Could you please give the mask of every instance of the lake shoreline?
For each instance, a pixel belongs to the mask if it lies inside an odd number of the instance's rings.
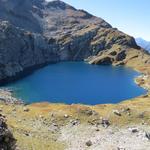
[[[146,94],[142,94],[138,96],[138,97],[146,95],[148,95],[148,94],[150,90],[150,85],[148,84],[147,84],[149,77],[148,75],[141,72],[139,72],[141,71],[137,69],[133,69],[132,67],[128,67],[140,73],[140,75],[139,75],[133,79],[133,83],[134,82],[140,87],[146,90],[147,90]],[[18,104],[20,103],[21,104],[31,105],[35,103],[44,103],[39,101],[37,102],[25,103],[24,100],[20,99],[16,98],[18,97],[13,96],[13,89],[1,88],[0,91],[0,97],[2,92],[4,96],[5,94],[5,98],[8,99],[9,96],[9,99],[12,99],[12,100],[9,101],[11,102],[9,103],[13,103],[13,101],[14,99],[14,103]],[[116,104],[126,101],[130,100],[130,99],[126,99],[116,103],[108,103],[105,105],[110,104]],[[56,102],[43,101],[51,104],[55,104],[55,103]],[[91,106],[100,105],[102,105],[106,103],[102,103],[100,104],[96,104],[92,105],[92,103]],[[90,104],[80,104],[82,105],[89,106]],[[63,104],[67,105],[71,105],[72,104],[63,103]],[[62,104],[61,102],[59,103],[60,102],[56,103],[57,104]],[[31,74],[35,71],[31,72],[29,73]],[[132,99],[137,98],[135,97],[133,98]],[[22,75],[21,79],[23,77]],[[40,69],[42,66],[39,68]],[[79,104],[81,103],[76,103]],[[91,63],[90,65],[92,65]],[[124,67],[126,67],[125,65]]]
[[[108,146],[112,146],[116,149],[118,145],[117,141],[119,141],[122,147],[130,147],[135,141],[139,143],[141,148],[145,147],[145,145],[149,144],[149,140],[146,135],[149,134],[149,128],[150,120],[146,118],[150,115],[150,112],[144,110],[148,110],[150,105],[149,96],[141,96],[137,98],[116,104],[104,104],[92,106],[75,104],[70,105],[49,103],[35,103],[28,105],[8,104],[0,102],[0,109],[3,114],[6,115],[8,122],[7,122],[9,127],[12,131],[14,136],[17,140],[18,147],[23,148],[30,147],[32,148],[31,137],[34,144],[34,149],[42,149],[40,141],[46,150],[52,147],[56,150],[62,150],[68,148],[72,149],[74,148],[78,149],[80,147],[87,148],[87,143],[91,143],[91,148],[101,147],[102,145],[108,148]],[[139,145],[134,144],[135,149],[139,148]],[[127,139],[131,142],[123,142],[127,140]],[[101,143],[99,146],[99,141]],[[120,136],[122,137],[120,140]],[[112,143],[112,139],[114,142]]]
[[[76,103],[77,104],[81,104],[82,105],[82,104],[85,105],[91,105],[95,106],[93,105],[108,104],[115,104],[119,103],[123,101],[125,101],[129,99],[132,99],[130,98],[124,98],[123,100],[119,99],[121,100],[117,99],[119,100],[114,100],[117,102],[108,102],[110,101],[106,102],[104,101],[103,103],[103,101],[100,103],[96,102],[96,104],[91,104],[93,103],[90,104],[90,102],[86,104],[84,101],[83,104],[81,100],[81,103],[80,102],[76,102]],[[73,103],[75,103],[75,102],[69,103],[65,102],[65,99],[64,102],[62,101],[58,102],[60,101],[56,102],[57,103],[55,104],[65,103],[63,104],[70,105]],[[13,91],[13,86],[10,90],[9,87],[9,85],[7,88],[7,85],[5,90],[8,92],[11,91],[11,94]],[[40,101],[36,101],[36,98],[35,101],[27,103],[27,104],[31,105],[29,104],[36,103],[40,103]],[[132,82],[135,82],[139,87],[139,85],[136,81],[136,79],[131,79],[135,81]],[[17,100],[17,98],[13,93],[12,96],[13,98],[14,96]],[[19,99],[21,100],[19,101],[26,101],[25,97],[23,100]],[[55,102],[51,101],[53,102],[46,101],[50,103],[55,103]],[[138,95],[139,98],[140,95],[144,95],[147,93]],[[130,68],[129,67],[123,66],[124,67],[129,68],[130,71]],[[138,97],[136,95],[135,97],[133,97],[133,98]],[[119,66],[114,66],[115,68]],[[42,96],[41,98],[38,98],[42,100]],[[141,85],[140,88],[141,86],[144,90],[145,88],[144,89]],[[133,70],[132,67],[131,70]],[[136,72],[138,71],[136,70],[135,70]],[[91,66],[90,63],[89,65]],[[98,66],[100,65],[95,65]],[[47,100],[49,99],[48,97]],[[76,67],[75,65],[74,67]],[[139,75],[135,75],[137,76]],[[135,77],[137,78],[139,77]],[[72,62],[71,63],[72,65]],[[67,65],[68,67],[68,64]],[[141,77],[141,74],[140,75]],[[8,88],[8,91],[7,89]],[[44,98],[43,99],[44,101]],[[42,104],[42,101],[41,102]]]
[[[22,104],[17,104],[7,103],[0,101],[0,109],[7,118],[8,120],[8,126],[13,132],[15,139],[17,139],[17,146],[20,148],[25,149],[27,148],[32,150],[34,145],[34,149],[43,149],[47,150],[53,147],[54,150],[70,150],[74,148],[81,148],[85,149],[89,147],[94,149],[104,147],[104,149],[109,147],[114,149],[123,148],[135,149],[140,148],[145,148],[149,143],[149,128],[150,120],[147,119],[150,115],[149,107],[150,103],[149,99],[150,95],[146,94],[132,99],[126,100],[116,104],[110,104],[88,105],[74,104],[70,105],[66,104],[59,104],[46,102],[40,103],[33,103],[28,105]],[[137,78],[143,78],[144,71],[143,74],[139,76],[134,79],[139,86],[143,87],[148,82],[149,82],[148,78],[144,78],[144,84],[141,84]],[[6,92],[10,97],[10,93],[12,97],[12,91],[7,90]],[[42,145],[38,144],[42,142]],[[139,143],[138,145],[134,143]]]

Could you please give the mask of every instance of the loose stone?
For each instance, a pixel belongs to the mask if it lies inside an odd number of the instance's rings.
[[[25,107],[23,109],[24,112],[29,112],[29,108]]]
[[[92,146],[92,144],[91,140],[90,140],[86,142],[86,144],[88,147]]]
[[[121,113],[117,110],[113,110],[113,113],[118,116],[121,116]]]

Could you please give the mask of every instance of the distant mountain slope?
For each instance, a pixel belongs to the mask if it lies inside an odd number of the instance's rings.
[[[138,45],[147,50],[150,51],[150,41],[147,41],[141,38],[136,38],[136,41]]]
[[[33,69],[43,65],[60,61],[80,61],[85,59],[91,63],[98,64],[107,64],[122,65],[136,58],[136,61],[139,62],[140,56],[146,55],[144,50],[139,47],[136,43],[134,38],[122,32],[115,28],[112,28],[112,26],[101,18],[96,17],[83,10],[79,10],[59,0],[52,1],[48,2],[44,0],[0,0],[0,69],[0,80],[6,81],[6,80],[15,78]],[[149,63],[148,57],[142,60],[145,63]]]

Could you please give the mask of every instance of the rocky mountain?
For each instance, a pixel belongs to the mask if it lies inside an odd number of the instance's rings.
[[[71,60],[73,61],[84,60],[88,61],[92,64],[112,64],[116,65],[125,64],[130,60],[136,58],[136,62],[142,57],[146,55],[145,59],[141,59],[145,63],[149,63],[149,58],[144,50],[141,49],[136,43],[134,38],[124,33],[113,27],[108,23],[102,19],[94,16],[83,10],[78,10],[71,6],[59,0],[56,0],[48,2],[44,0],[0,0],[0,81],[6,81],[14,79],[31,71],[34,69],[46,64],[53,63],[60,61],[66,61]]]
[[[98,25],[102,27],[111,27],[110,25],[103,20],[99,18],[97,18],[86,12],[82,10],[77,10],[71,6],[59,0],[48,2],[44,0],[14,0],[16,1],[9,0],[2,1],[2,0],[0,2],[0,19],[2,20],[6,20],[8,21],[15,26],[26,30],[32,32],[39,33],[45,36],[51,37],[53,36],[57,38],[60,36],[68,33],[73,34],[78,30],[79,30],[89,24],[93,24]]]
[[[138,45],[147,50],[150,51],[150,42],[145,40],[141,38],[136,38],[136,41]]]

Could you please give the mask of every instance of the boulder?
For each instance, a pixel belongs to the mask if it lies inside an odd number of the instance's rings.
[[[118,116],[121,116],[121,112],[118,110],[113,110],[113,113]]]
[[[92,146],[92,141],[90,140],[86,142],[86,146],[88,146],[88,147]]]
[[[79,112],[85,115],[90,116],[94,115],[98,115],[99,114],[95,111],[90,109],[82,109],[84,110],[80,110]]]
[[[145,136],[149,141],[150,139],[150,133],[149,132],[145,132]]]
[[[129,131],[133,132],[131,133],[135,133],[139,132],[139,129],[137,128],[129,128]]]
[[[110,124],[110,123],[108,119],[103,118],[101,124],[104,125],[102,126],[106,128],[111,125]]]
[[[69,116],[70,115],[66,114],[65,113],[64,118],[69,118]]]
[[[76,120],[70,120],[70,122],[72,126],[79,125],[80,123],[79,119],[74,119]]]
[[[12,133],[11,132],[8,128],[7,124],[6,123],[6,117],[4,115],[0,114],[0,150],[15,150],[16,148],[16,142],[15,138],[14,138]]]
[[[23,109],[24,112],[29,112],[31,110],[29,108],[25,107]]]

